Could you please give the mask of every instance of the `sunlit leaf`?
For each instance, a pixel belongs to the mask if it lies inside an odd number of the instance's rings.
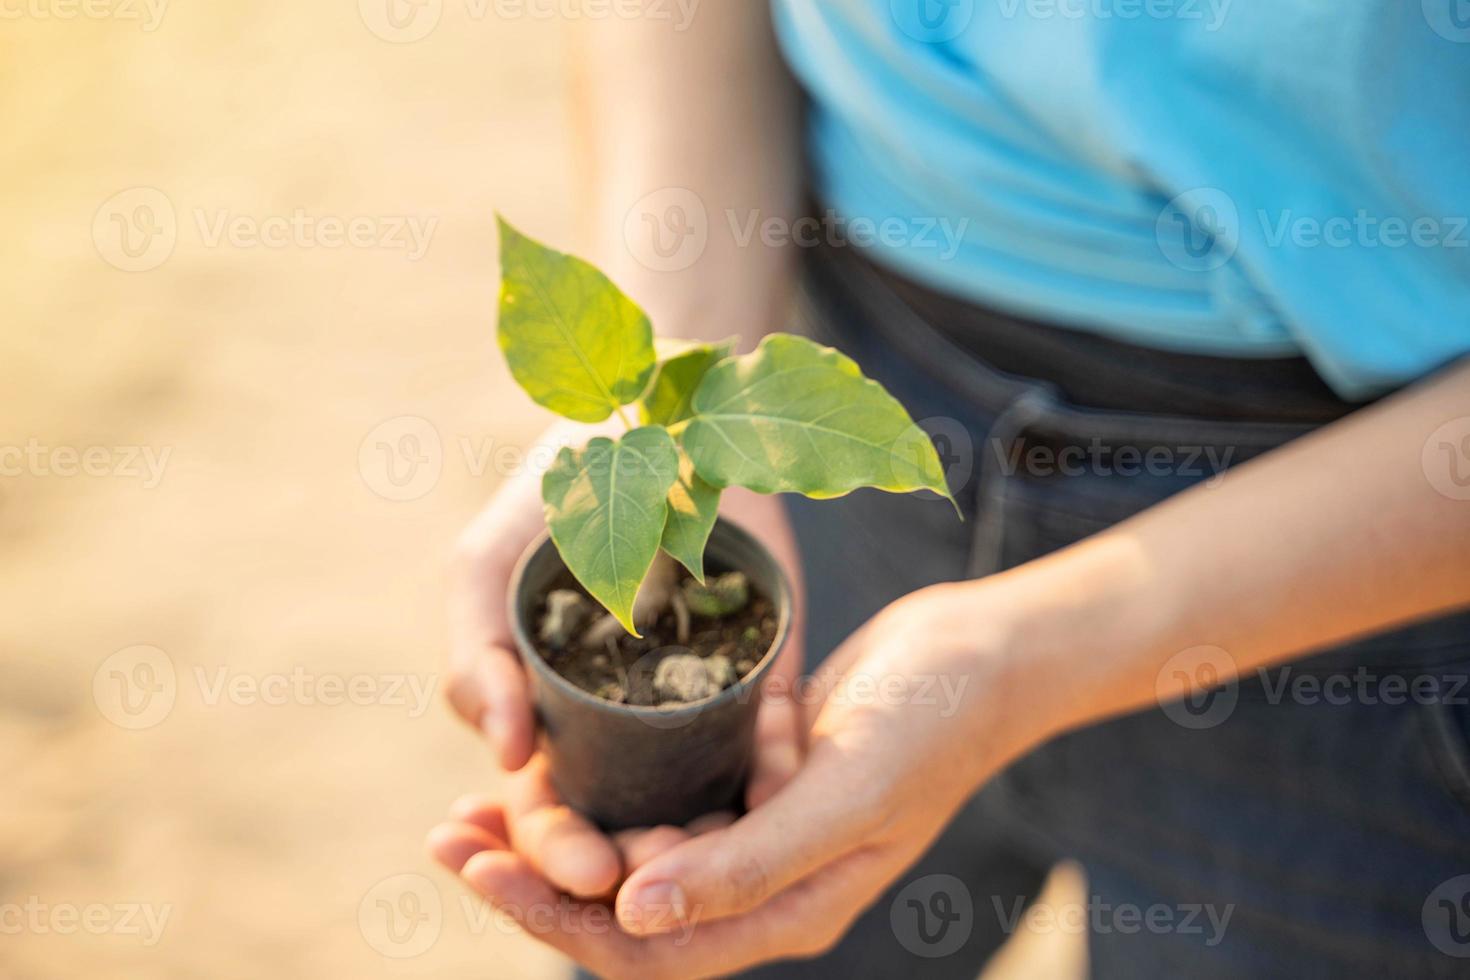
[[[593,438],[582,451],[564,447],[543,478],[542,489],[546,518],[555,545],[570,571],[589,593],[615,615],[628,631],[637,635],[632,618],[633,600],[659,549],[666,522],[667,496],[679,470],[678,450],[670,434],[662,427],[641,427],[625,434],[617,442],[604,437]]]
[[[898,493],[928,488],[952,500],[937,452],[900,403],[876,382],[864,377],[854,361],[835,350],[792,335],[769,335],[753,353],[721,361],[706,373],[691,402],[694,412],[680,440],[699,474],[714,486],[743,486],[763,493],[796,492],[813,497],[835,497],[865,486]]]
[[[672,425],[689,417],[693,394],[708,369],[730,353],[733,344],[729,341],[718,344],[703,344],[690,346],[660,362],[657,367],[652,381],[641,402],[641,418],[647,424]]]
[[[536,402],[575,421],[599,422],[644,392],[655,363],[652,329],[645,313],[592,265],[529,239],[499,219],[501,276],[497,338],[514,378]]]
[[[687,455],[680,453],[679,474],[668,495],[668,510],[661,543],[664,550],[683,565],[700,582],[704,581],[703,558],[706,544],[717,517],[721,491],[708,483],[698,475]]]

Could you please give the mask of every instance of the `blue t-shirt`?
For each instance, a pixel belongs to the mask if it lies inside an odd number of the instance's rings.
[[[774,0],[777,28],[786,56],[811,96],[808,139],[816,193],[837,218],[827,231],[920,282],[1014,313],[1158,347],[1237,356],[1306,355],[1342,396],[1359,399],[1404,384],[1470,350],[1470,0]]]

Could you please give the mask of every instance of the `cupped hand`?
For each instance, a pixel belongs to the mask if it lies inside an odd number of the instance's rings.
[[[463,818],[488,812],[484,797],[464,802],[431,837],[431,850],[449,865],[468,848],[488,849],[497,841],[514,849],[546,881],[570,895],[610,897],[630,858],[647,857],[654,846],[668,846],[672,828],[656,828],[646,834],[630,833],[613,840],[559,800],[547,775],[545,758],[535,751],[536,731],[527,677],[516,650],[508,616],[507,589],[516,561],[545,526],[539,488],[540,471],[530,467],[505,483],[460,537],[453,562],[450,602],[451,647],[447,696],[455,712],[487,739],[501,768],[510,772],[492,807],[502,816],[487,825]],[[741,524],[769,548],[792,582],[794,597],[790,638],[770,674],[788,686],[801,665],[802,587],[794,537],[779,499],[732,489],[724,495],[721,514]],[[800,728],[794,703],[764,704],[758,712],[755,755],[745,803],[758,806],[796,771],[800,757]],[[542,439],[543,456],[549,461],[557,444],[582,441],[594,434],[585,427],[557,426]],[[715,825],[706,819],[693,826],[698,830]]]
[[[854,919],[925,849],[980,782],[1033,742],[1034,733],[1007,703],[1004,616],[987,616],[974,586],[943,586],[919,591],[891,605],[845,643],[810,683],[784,689],[773,679],[761,709],[784,703],[803,712],[810,730],[799,769],[740,819],[696,834],[667,829],[632,853],[617,853],[626,875],[613,900],[618,928],[593,929],[586,917],[597,903],[566,905],[559,916],[534,915],[566,888],[535,854],[523,850],[515,839],[480,837],[471,829],[437,830],[430,843],[437,856],[535,936],[604,976],[690,976],[726,973],[773,959],[814,955],[834,945]]]

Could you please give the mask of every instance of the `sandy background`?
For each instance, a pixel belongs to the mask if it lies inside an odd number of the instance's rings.
[[[477,14],[467,0],[426,0],[414,22],[387,23],[382,1],[147,4],[144,0],[24,0],[0,21],[1,186],[0,296],[0,765],[6,777],[0,819],[0,975],[8,977],[540,977],[561,975],[560,961],[494,919],[421,856],[421,836],[457,794],[492,780],[487,753],[444,711],[437,691],[443,644],[443,563],[450,541],[545,417],[512,389],[493,345],[494,207],[553,241],[570,241],[570,154],[558,24]]]

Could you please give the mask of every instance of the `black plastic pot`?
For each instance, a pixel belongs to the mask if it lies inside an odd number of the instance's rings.
[[[605,700],[580,689],[557,673],[538,653],[531,641],[536,607],[565,566],[547,534],[532,544],[519,562],[510,582],[510,612],[516,641],[529,673],[553,783],[564,801],[606,829],[685,823],[708,812],[738,807],[750,765],[759,689],[785,642],[790,624],[791,593],[787,578],[768,551],[744,530],[721,519],[714,526],[706,552],[706,566],[744,572],[757,589],[771,598],[779,615],[776,636],[762,660],[738,683],[703,701],[670,707],[631,706]]]

